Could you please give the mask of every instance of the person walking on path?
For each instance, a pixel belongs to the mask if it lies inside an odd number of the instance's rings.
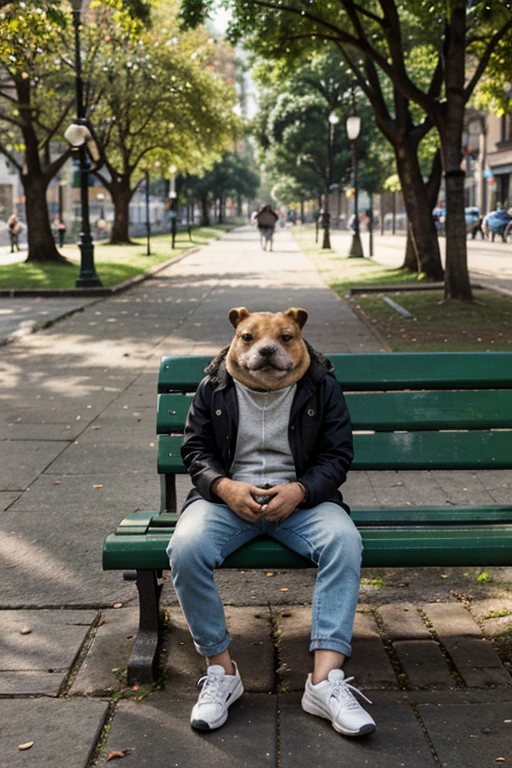
[[[260,234],[262,247],[266,251],[268,243],[269,249],[271,252],[273,248],[273,237],[276,224],[279,218],[278,214],[273,210],[269,204],[266,204],[256,213],[255,218]]]
[[[54,219],[52,223],[52,228],[54,235],[55,240],[58,241],[59,248],[64,245],[64,241],[66,230],[66,226],[62,218],[57,214]]]
[[[375,722],[354,698],[355,689],[340,667],[351,653],[351,639],[358,597],[362,549],[361,538],[338,489],[345,479],[353,457],[352,436],[349,415],[341,388],[333,374],[331,364],[302,339],[301,330],[308,318],[306,310],[293,308],[277,313],[262,312],[250,313],[245,307],[230,310],[228,317],[235,329],[234,341],[213,360],[198,388],[187,419],[181,455],[195,487],[190,492],[168,548],[173,583],[198,652],[209,660],[207,674],[201,679],[202,689],[191,715],[192,728],[206,731],[221,727],[227,720],[229,708],[245,691],[237,665],[231,658],[223,606],[214,581],[214,569],[234,550],[265,533],[318,565],[314,596],[310,649],[314,656],[314,669],[307,679],[301,706],[306,712],[328,719],[336,731],[346,736],[363,736],[375,731]]]
[[[9,232],[11,248],[11,252],[19,252],[19,235],[21,231],[21,225],[18,219],[16,214],[13,213],[9,219],[7,224]]]

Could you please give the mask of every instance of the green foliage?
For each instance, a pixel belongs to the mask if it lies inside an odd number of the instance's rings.
[[[255,74],[263,89],[260,104],[260,111],[253,122],[253,131],[259,147],[259,160],[264,166],[273,186],[272,196],[282,202],[288,202],[316,198],[323,194],[330,184],[339,183],[348,187],[351,183],[351,152],[346,133],[346,120],[354,108],[353,82],[339,53],[332,51],[313,56],[308,62],[296,67],[292,75],[283,76],[271,65],[259,65]],[[361,186],[373,192],[379,187],[382,177],[382,147],[376,152],[371,149],[377,132],[372,112],[365,100],[360,98],[361,94],[356,90],[357,109],[362,118],[364,132],[358,140],[358,150]],[[338,117],[339,123],[331,128],[328,117],[333,113]]]
[[[90,67],[94,90],[91,94],[92,115],[98,138],[107,156],[109,164],[119,173],[139,178],[144,166],[158,159],[162,163],[177,165],[182,173],[203,167],[227,147],[238,130],[237,118],[232,111],[235,100],[233,86],[214,74],[214,44],[203,32],[178,34],[177,21],[168,8],[161,5],[154,9],[152,29],[144,29],[124,12],[117,13],[104,9],[97,14],[95,27],[89,29],[88,49],[91,53]]]
[[[229,196],[238,196],[252,199],[256,197],[260,179],[250,156],[241,156],[234,152],[229,152],[209,170],[200,176],[191,176],[186,179],[186,187],[192,191],[199,199],[205,195],[211,195],[215,198],[220,198],[224,199]]]

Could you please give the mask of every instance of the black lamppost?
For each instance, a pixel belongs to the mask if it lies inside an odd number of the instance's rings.
[[[332,184],[333,168],[333,140],[334,126],[339,123],[339,117],[333,112],[331,112],[328,119],[329,123],[328,139],[328,143],[327,147],[328,151],[327,182],[327,188],[325,196],[325,200],[323,210],[323,228],[324,232],[323,237],[322,249],[331,249],[330,238],[330,221],[329,198]]]
[[[81,254],[80,272],[76,284],[76,288],[85,288],[101,286],[101,283],[96,273],[94,265],[94,249],[90,226],[89,201],[89,173],[91,169],[86,145],[93,139],[86,120],[84,99],[81,62],[80,35],[82,0],[71,0],[73,15],[75,46],[75,70],[76,110],[77,116],[74,122],[66,131],[64,135],[69,144],[78,152],[80,175],[81,227],[78,243]]]
[[[99,213],[100,219],[105,220],[105,195],[102,193],[98,193],[96,197],[96,198],[99,203],[100,207],[100,211]]]
[[[173,164],[169,169],[170,177],[170,188],[169,192],[170,204],[171,232],[171,246],[174,250],[177,228],[177,212],[176,208],[177,198],[175,186],[175,182],[177,169]]]
[[[145,195],[146,217],[146,227],[147,249],[147,256],[151,255],[151,251],[150,242],[151,234],[150,211],[150,178],[149,171],[147,168],[145,171]]]
[[[349,257],[364,257],[359,228],[358,193],[357,160],[357,154],[356,141],[360,133],[361,121],[360,116],[354,114],[349,116],[346,123],[347,133],[349,139],[351,143],[352,153],[352,168],[354,195],[354,216],[353,237],[351,247],[349,253]]]

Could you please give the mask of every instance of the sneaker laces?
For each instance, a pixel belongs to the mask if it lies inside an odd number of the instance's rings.
[[[212,702],[210,703],[220,704],[224,703],[225,696],[223,691],[224,675],[211,675],[207,674],[200,678],[197,684],[197,687],[202,687],[199,699],[199,703]]]
[[[359,708],[359,704],[353,695],[354,693],[358,695],[371,705],[372,701],[368,698],[358,689],[354,686],[350,684],[354,679],[353,675],[352,677],[337,680],[332,683],[332,688],[331,697],[335,698],[340,704],[344,704],[347,708]]]

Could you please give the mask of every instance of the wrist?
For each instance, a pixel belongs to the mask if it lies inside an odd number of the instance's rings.
[[[211,485],[211,490],[216,496],[222,497],[222,493],[225,488],[230,481],[228,477],[220,477],[215,479]]]
[[[300,492],[301,490],[302,496],[301,503],[305,501],[307,496],[307,490],[303,483],[299,481],[295,481],[295,483],[299,488]]]

